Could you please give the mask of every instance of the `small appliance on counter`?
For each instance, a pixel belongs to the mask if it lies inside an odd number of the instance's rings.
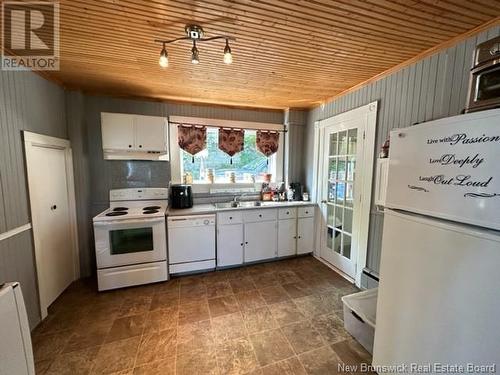
[[[191,208],[193,207],[192,185],[178,184],[176,185],[171,185],[171,207],[176,209],[180,209]]]
[[[293,201],[301,201],[303,198],[303,188],[301,183],[295,182],[293,182],[289,184],[292,191],[293,189]]]

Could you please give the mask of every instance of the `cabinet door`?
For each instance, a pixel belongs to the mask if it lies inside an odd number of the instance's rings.
[[[305,218],[298,218],[297,235],[297,254],[309,253],[314,251],[314,233],[315,235],[314,226],[314,217],[309,217]]]
[[[244,236],[245,240],[244,258],[245,262],[250,262],[268,259],[275,258],[277,254],[277,221],[267,221],[265,222],[258,222],[245,224]]]
[[[102,146],[104,150],[130,150],[134,149],[134,115],[111,113],[101,113]]]
[[[143,151],[152,151],[167,152],[167,123],[165,117],[147,116],[136,116],[135,120],[136,130],[136,149]]]
[[[243,264],[243,248],[244,244],[243,237],[243,224],[233,224],[231,225],[219,225],[217,232],[217,266],[220,267]]]
[[[283,220],[278,220],[278,257],[295,255],[296,253],[297,224],[296,219],[287,219]]]

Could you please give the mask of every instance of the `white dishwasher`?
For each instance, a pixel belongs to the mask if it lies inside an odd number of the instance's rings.
[[[194,215],[190,216],[173,216],[167,218],[168,240],[168,252],[169,274],[175,274],[206,270],[213,270],[216,266],[216,219],[215,215]]]

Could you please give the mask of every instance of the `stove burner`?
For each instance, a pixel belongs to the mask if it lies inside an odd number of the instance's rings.
[[[152,214],[160,212],[158,210],[150,209],[149,210],[145,210],[144,209],[143,214]]]
[[[117,212],[122,211],[127,211],[128,209],[128,207],[117,207],[113,208],[113,211]]]
[[[123,211],[113,211],[115,212],[111,212],[104,214],[107,216],[118,216],[127,215],[127,212]]]
[[[158,210],[162,207],[158,206],[147,206],[149,207],[144,207],[143,210]]]

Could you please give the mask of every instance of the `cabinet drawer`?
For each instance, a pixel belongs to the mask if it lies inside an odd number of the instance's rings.
[[[221,212],[217,214],[217,222],[219,225],[230,224],[242,223],[243,221],[242,212],[240,211],[232,211],[228,212]]]
[[[305,207],[299,207],[298,210],[298,217],[314,217],[315,207],[313,206],[307,206]]]
[[[278,211],[278,215],[279,219],[287,219],[296,218],[297,216],[297,208],[295,207],[291,207],[287,208],[280,208]]]
[[[277,209],[262,209],[258,210],[251,210],[244,212],[243,216],[244,222],[252,222],[269,221],[276,220],[277,218]]]

